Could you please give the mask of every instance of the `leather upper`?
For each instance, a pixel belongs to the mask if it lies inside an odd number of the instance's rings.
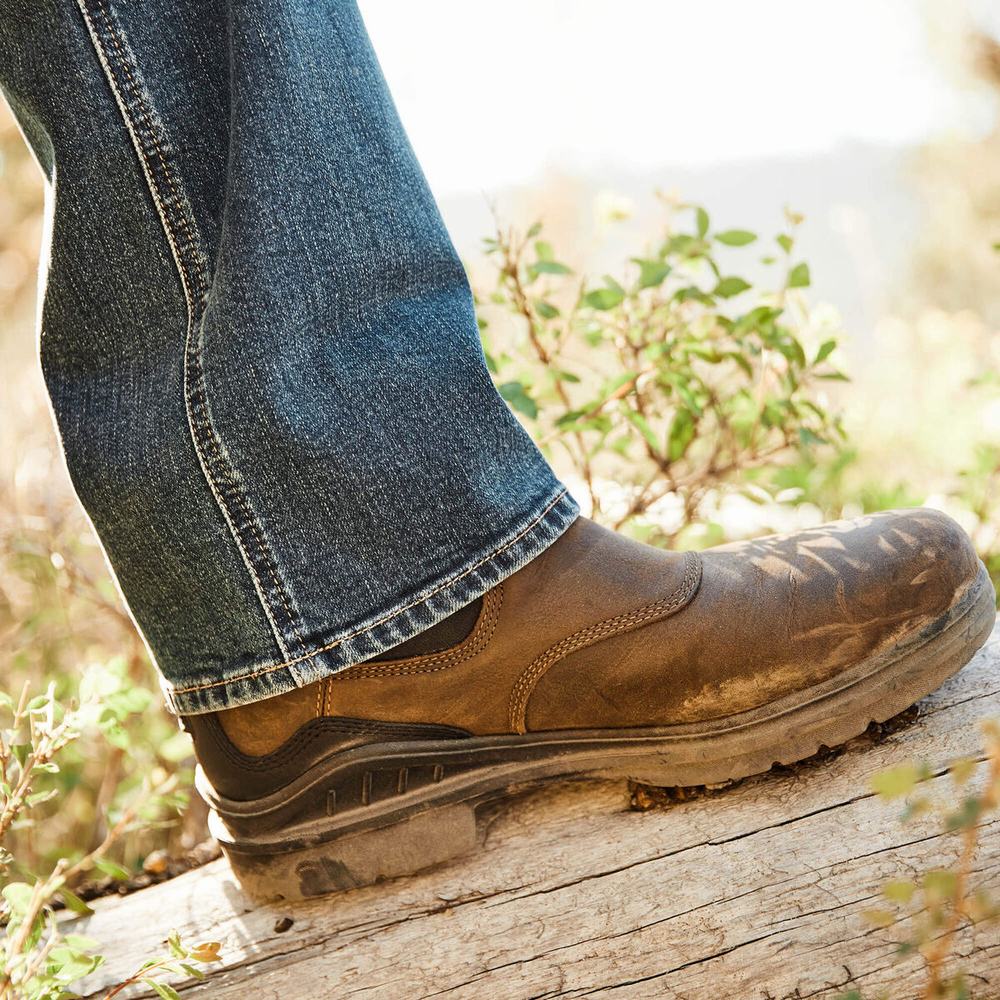
[[[218,729],[243,755],[273,755],[302,727],[317,719],[349,719],[353,738],[392,739],[377,727],[358,737],[358,720],[424,727],[428,736],[442,737],[450,726],[456,736],[551,730],[651,726],[715,719],[750,709],[820,683],[942,615],[977,574],[978,561],[967,535],[949,518],[929,509],[893,511],[796,533],[727,545],[698,554],[666,552],[634,542],[581,518],[545,552],[484,597],[477,622],[465,640],[447,650],[403,659],[359,664],[299,691],[218,714]],[[204,721],[194,727],[200,758],[206,741]]]

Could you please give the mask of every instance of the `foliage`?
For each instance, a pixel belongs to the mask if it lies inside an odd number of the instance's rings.
[[[1000,720],[983,723],[985,742],[983,762],[973,757],[953,760],[946,770],[950,778],[950,795],[934,798],[925,788],[939,773],[926,762],[910,762],[881,772],[872,779],[872,790],[885,801],[905,800],[904,822],[929,814],[939,816],[943,837],[957,839],[958,849],[953,865],[886,882],[880,891],[885,905],[867,911],[866,918],[873,928],[899,928],[905,932],[897,947],[898,957],[919,956],[926,971],[923,1000],[971,1000],[973,993],[969,978],[957,965],[953,954],[961,927],[1000,924],[1000,902],[985,884],[973,883],[973,870],[980,830],[1000,808]],[[865,1000],[861,992],[854,990],[841,996],[838,1000]],[[974,779],[984,762],[985,774],[977,788]]]
[[[51,691],[56,703],[68,706],[78,695],[85,704],[102,704],[99,714],[93,708],[78,736],[62,751],[59,771],[48,779],[56,795],[35,805],[36,823],[29,829],[15,827],[8,832],[7,846],[30,870],[54,865],[71,844],[79,852],[99,843],[105,831],[107,810],[134,793],[157,768],[178,772],[179,781],[190,782],[191,741],[163,711],[151,665],[109,577],[89,527],[70,494],[54,491],[56,455],[46,447],[36,447],[28,428],[16,453],[26,458],[0,486],[0,670],[6,692],[17,694],[25,684],[32,691]],[[114,861],[137,871],[145,854],[154,849],[176,850],[205,835],[186,821],[168,828],[132,829],[113,846]]]
[[[973,461],[946,456],[934,471],[901,467],[898,456],[943,427],[918,384],[844,386],[837,328],[805,302],[812,275],[798,252],[799,215],[772,242],[746,230],[717,228],[701,207],[667,205],[668,219],[658,240],[599,283],[583,278],[535,225],[522,234],[505,228],[485,246],[497,275],[478,301],[487,358],[501,392],[599,519],[658,545],[704,545],[733,536],[719,510],[734,500],[764,512],[763,528],[786,526],[789,513],[814,519],[940,498],[973,534],[982,555],[1000,580],[1000,451],[995,441],[980,440]],[[84,908],[73,889],[90,871],[122,878],[139,870],[149,852],[189,847],[205,836],[202,808],[183,794],[190,786],[191,744],[162,709],[151,664],[113,585],[86,519],[75,502],[50,426],[30,345],[41,199],[37,175],[8,119],[0,118],[0,357],[8,387],[0,435],[0,669],[8,696],[1,704],[4,747],[0,829],[0,945],[5,956],[0,996],[58,997],[99,962],[99,944],[59,930],[56,907]],[[996,808],[996,742],[992,740],[993,784],[945,810],[961,852],[955,866],[889,885],[874,924],[908,913],[901,953],[920,956],[928,968],[928,997],[961,997],[964,986],[946,951],[961,923],[992,919],[995,905],[970,882],[966,854],[985,813]],[[996,339],[989,328],[972,342],[954,322],[935,356],[926,351],[920,318],[903,328],[897,356],[861,367],[896,370],[909,359],[928,381],[943,385],[941,358],[966,359],[979,378],[958,377],[946,387],[956,410],[997,391]],[[968,306],[969,257],[975,256],[978,310],[995,309],[995,253],[960,225],[943,241],[939,225],[928,225],[918,285],[939,292],[943,276],[954,282],[956,306]],[[141,981],[161,996],[176,996],[159,976],[197,975],[197,964],[214,958],[213,944],[185,948],[174,936],[168,954],[150,959],[109,996]],[[906,412],[911,438],[866,405],[883,397],[925,400],[921,413]],[[891,796],[907,785],[917,814],[926,767],[917,765],[880,778],[879,794]],[[864,432],[850,444],[838,413],[842,408]],[[942,169],[964,198],[966,181],[949,161]],[[927,199],[953,220],[955,199]],[[985,189],[969,214],[985,230],[978,206],[991,196]],[[957,789],[968,787],[962,762],[953,769]],[[992,172],[969,163],[980,187]],[[996,136],[983,156],[995,159]],[[762,258],[766,281],[756,281]]]
[[[91,951],[96,944],[74,934],[62,935],[54,908],[55,901],[81,914],[90,910],[73,890],[81,877],[96,869],[124,878],[129,874],[109,858],[112,848],[131,831],[155,828],[170,813],[185,805],[186,795],[178,790],[179,775],[160,771],[146,778],[140,790],[127,803],[110,805],[102,838],[90,850],[81,850],[78,845],[65,845],[65,852],[44,875],[28,868],[23,860],[6,847],[13,831],[30,834],[38,828],[37,810],[60,798],[61,759],[86,730],[96,728],[119,747],[127,747],[127,731],[123,725],[129,715],[145,707],[148,692],[132,688],[123,672],[91,670],[83,680],[84,700],[78,705],[63,706],[56,698],[54,684],[43,694],[31,698],[26,684],[17,701],[0,692],[0,710],[4,723],[0,731],[0,873],[3,877],[0,911],[2,923],[0,990],[1,1000],[52,1000],[66,996],[69,985],[96,969],[102,959]]]
[[[137,971],[106,994],[104,1000],[111,1000],[131,985],[141,984],[149,988],[162,1000],[181,1000],[180,995],[170,984],[159,979],[163,975],[201,979],[205,978],[203,971],[190,963],[195,962],[205,964],[220,960],[220,944],[216,942],[204,942],[187,948],[174,931],[167,939],[169,950],[165,956],[150,959],[143,963]]]
[[[543,237],[540,223],[523,233],[501,229],[485,248],[497,265],[496,287],[479,300],[486,356],[501,393],[545,449],[582,482],[594,516],[658,544],[674,544],[690,525],[706,520],[705,500],[736,486],[757,501],[773,501],[764,475],[827,442],[842,442],[842,425],[825,398],[822,383],[845,379],[833,363],[837,336],[813,323],[802,292],[810,283],[809,265],[795,257],[795,231],[802,217],[786,212],[788,227],[761,258],[774,280],[762,290],[735,271],[743,257],[759,257],[757,234],[741,229],[713,230],[708,212],[698,205],[671,208],[665,232],[649,251],[632,258],[619,278],[607,274],[599,284],[577,276]],[[682,228],[675,223],[686,216],[691,224]]]

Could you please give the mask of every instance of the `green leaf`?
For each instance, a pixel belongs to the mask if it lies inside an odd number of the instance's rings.
[[[106,858],[99,858],[94,861],[94,866],[103,873],[119,881],[127,881],[131,876],[130,872],[120,865]]]
[[[886,883],[882,889],[882,893],[885,898],[892,902],[903,904],[908,904],[916,892],[916,886],[914,882],[907,880],[894,880]]]
[[[69,984],[93,972],[103,961],[102,957],[89,955],[73,949],[65,945],[56,945],[49,954],[49,960],[58,970],[56,974],[59,981],[64,984]]]
[[[696,343],[685,347],[688,353],[704,360],[711,364],[718,364],[723,360],[724,356],[715,347],[700,343]]]
[[[554,252],[551,244],[546,241],[538,240],[535,244],[535,250],[537,257],[540,261],[549,261],[554,260]]]
[[[105,738],[110,744],[118,749],[125,750],[129,748],[130,742],[128,730],[117,722],[101,723],[101,730]]]
[[[938,901],[951,899],[955,896],[958,886],[958,876],[956,872],[947,870],[933,870],[925,873],[922,880],[922,886],[925,894]]]
[[[13,916],[21,916],[26,913],[33,895],[33,888],[25,882],[13,882],[4,887],[0,893],[6,902]]]
[[[89,906],[84,900],[64,887],[59,890],[58,895],[62,898],[67,908],[73,912],[82,915],[92,915],[94,911]],[[72,935],[67,935],[66,940],[68,941]],[[92,946],[83,946],[86,947],[96,947],[96,944]]]
[[[721,279],[713,290],[713,294],[725,298],[731,298],[749,289],[751,285],[743,279],[737,276],[729,276]]]
[[[695,435],[695,421],[690,411],[681,409],[676,412],[668,434],[668,454],[670,461],[677,461],[684,456]]]
[[[819,348],[815,357],[813,364],[819,364],[825,360],[835,349],[837,345],[836,340],[831,339],[824,342]]]
[[[769,330],[773,325],[774,320],[780,316],[782,310],[767,306],[757,306],[738,319],[734,329],[734,333],[741,334],[754,330]]]
[[[536,299],[533,303],[536,313],[544,319],[552,319],[556,318],[561,314],[557,307],[546,301],[541,299]]]
[[[141,686],[121,690],[105,695],[104,700],[104,706],[111,709],[119,719],[125,719],[128,715],[141,713],[147,709],[152,702],[152,693]]]
[[[659,453],[659,441],[646,420],[640,413],[630,409],[625,409],[624,413],[626,417],[639,431],[650,448],[655,453]]]
[[[738,352],[727,352],[725,356],[729,358],[737,364],[745,373],[748,377],[753,378],[753,370],[750,361],[743,355]]]
[[[680,255],[686,257],[694,257],[699,255],[704,251],[705,245],[703,241],[690,234],[679,233],[672,236],[663,243],[660,249],[661,256]]]
[[[660,260],[650,259],[633,258],[634,263],[638,264],[640,268],[640,273],[638,281],[638,289],[642,289],[660,286],[672,269],[670,265]]]
[[[617,437],[609,442],[608,447],[617,454],[623,457],[627,456],[631,442],[630,436],[626,433]]]
[[[791,269],[788,278],[788,288],[808,287],[811,282],[810,270],[807,263],[801,262]]]
[[[585,408],[578,408],[567,412],[560,416],[555,422],[556,427],[562,429],[570,427],[574,424],[589,411]]]
[[[870,909],[863,912],[863,916],[866,921],[874,926],[883,928],[891,926],[895,921],[895,915],[890,911],[879,909]]]
[[[503,399],[515,410],[522,413],[532,419],[538,418],[538,408],[536,403],[528,394],[522,382],[513,381],[499,385],[498,390]]]
[[[624,292],[620,288],[606,287],[593,290],[583,296],[583,304],[597,310],[606,311],[614,308],[624,300]]]
[[[784,356],[793,364],[802,367],[806,366],[806,359],[805,354],[800,342],[794,336],[790,336],[785,340],[779,340],[774,345],[779,351]]]
[[[777,236],[776,241],[779,245],[786,253],[790,253],[794,245],[794,241],[792,237],[786,234]]]
[[[679,289],[674,293],[673,298],[678,302],[693,300],[708,306],[715,306],[714,300],[697,286],[690,285]]]
[[[533,280],[541,274],[564,275],[573,274],[572,269],[560,262],[547,260],[541,260],[533,263],[528,267],[529,277]]]
[[[757,235],[751,231],[736,229],[732,229],[715,234],[715,239],[719,242],[728,246],[741,247],[749,244],[753,242],[757,239]]]
[[[183,1000],[174,988],[168,984],[160,983],[148,978],[143,978],[142,982],[156,993],[163,1000]]]
[[[881,771],[872,776],[870,783],[872,790],[881,797],[889,800],[903,797],[911,792],[926,773],[926,768],[914,763],[906,763]]]
[[[704,238],[708,231],[710,224],[710,219],[709,215],[705,209],[699,206],[696,210],[696,228],[698,238]]]
[[[703,408],[693,393],[689,384],[689,380],[683,375],[679,373],[669,373],[663,377],[672,386],[688,409],[698,416],[702,416]]]
[[[56,797],[59,793],[59,789],[50,789],[50,790],[33,793],[27,796],[25,800],[26,804],[30,808],[37,806]]]
[[[981,814],[983,804],[980,798],[976,796],[968,796],[963,801],[959,808],[946,817],[945,826],[948,831],[954,831],[960,829],[968,829],[977,823]]]

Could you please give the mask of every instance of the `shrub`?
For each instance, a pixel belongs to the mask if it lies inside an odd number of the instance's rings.
[[[486,358],[503,396],[553,458],[579,480],[595,517],[658,544],[674,544],[685,529],[708,519],[706,500],[718,501],[719,493],[739,489],[758,501],[772,501],[769,473],[827,442],[842,442],[841,423],[826,401],[822,382],[846,378],[832,363],[838,340],[811,316],[802,293],[810,284],[809,266],[795,256],[795,230],[802,217],[786,212],[788,227],[761,258],[772,280],[766,288],[755,287],[735,269],[750,254],[758,257],[758,236],[742,229],[713,230],[706,210],[690,206],[678,211],[692,219],[688,229],[675,229],[676,211],[654,247],[629,261],[623,274],[594,283],[573,274],[535,224],[524,235],[507,229],[485,243],[488,256],[498,265],[495,289],[479,297]],[[707,542],[719,540],[703,530]]]

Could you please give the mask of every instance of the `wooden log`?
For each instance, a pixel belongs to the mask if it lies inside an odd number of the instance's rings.
[[[917,718],[887,738],[860,737],[835,756],[746,780],[728,789],[646,812],[631,811],[623,784],[572,782],[525,794],[495,810],[484,847],[477,854],[427,873],[295,905],[253,907],[221,861],[126,898],[104,900],[75,929],[102,942],[108,960],[82,991],[95,998],[129,975],[144,957],[162,952],[165,936],[175,928],[186,942],[219,940],[223,957],[203,983],[191,980],[173,983],[185,998],[292,1000],[323,997],[414,998],[666,997],[687,1000],[805,1000],[859,988],[867,998],[887,989],[896,1000],[919,997],[925,977],[919,956],[896,957],[905,927],[873,928],[862,914],[879,905],[883,882],[953,863],[959,844],[931,817],[900,823],[898,804],[883,802],[869,791],[873,773],[916,757],[941,765],[926,785],[947,795],[946,761],[981,750],[980,719],[1000,716],[1000,628],[970,665],[921,705]],[[956,946],[976,996],[1000,996],[1000,932],[995,926],[961,931]],[[973,881],[996,890],[1000,881],[1000,817],[983,822]]]

